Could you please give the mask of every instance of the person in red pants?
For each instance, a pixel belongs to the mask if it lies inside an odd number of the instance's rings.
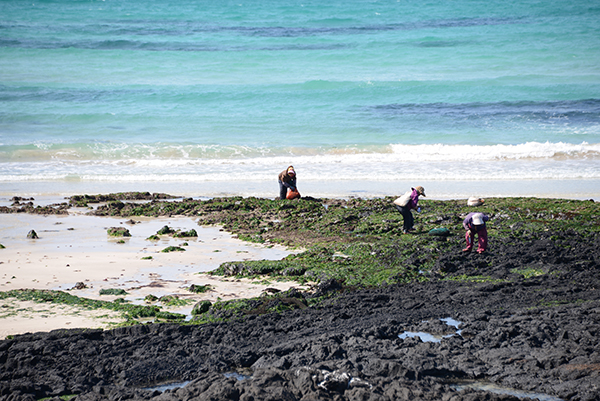
[[[486,250],[488,241],[487,234],[487,230],[485,222],[489,220],[488,216],[479,212],[472,212],[467,215],[463,222],[463,226],[466,231],[465,238],[468,246],[462,252],[470,252],[473,248],[475,236],[477,233],[478,241],[478,245],[477,252],[481,254]]]

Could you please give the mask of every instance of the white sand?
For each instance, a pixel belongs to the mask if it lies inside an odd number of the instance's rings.
[[[109,310],[88,310],[59,304],[41,303],[30,301],[19,301],[13,298],[9,298],[1,301],[0,316],[0,340],[9,335],[20,334],[31,332],[48,331],[66,328],[108,328],[123,321],[120,313]]]
[[[199,273],[211,271],[226,261],[281,259],[292,252],[278,246],[270,247],[242,242],[218,227],[199,227],[194,219],[185,217],[171,218],[134,218],[137,224],[128,223],[130,219],[86,216],[79,210],[68,216],[46,216],[19,214],[0,214],[0,243],[7,248],[0,250],[0,291],[19,289],[40,289],[63,290],[77,296],[96,299],[113,300],[115,296],[98,295],[101,289],[120,288],[128,292],[126,299],[137,304],[143,304],[145,296],[151,294],[159,297],[174,294],[194,301],[184,308],[163,307],[163,310],[189,314],[196,301],[207,299],[212,301],[259,296],[266,288],[287,289],[291,287],[302,288],[296,283],[258,283],[247,280],[226,279]],[[57,305],[36,304],[9,299],[0,301],[0,339],[7,335],[74,327],[109,327],[111,323],[119,322],[118,315],[107,310],[91,311]],[[198,238],[175,238],[163,235],[158,242],[146,239],[166,225],[180,231],[197,230]],[[108,227],[124,227],[130,230],[131,237],[118,238],[107,236]],[[215,290],[202,294],[194,294],[187,290],[191,284],[203,285],[210,284]],[[168,246],[181,246],[186,241],[185,252],[160,252]],[[33,228],[40,239],[27,239],[27,233]],[[81,281],[87,287],[78,291],[72,288]]]

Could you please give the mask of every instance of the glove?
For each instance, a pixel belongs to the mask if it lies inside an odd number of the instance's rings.
[[[421,207],[418,207],[417,210],[418,213],[422,212],[421,211]]]

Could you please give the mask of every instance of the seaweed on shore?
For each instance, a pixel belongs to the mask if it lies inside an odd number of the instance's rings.
[[[194,316],[190,324],[199,324],[219,322],[236,320],[258,315],[269,313],[278,313],[298,309],[304,309],[310,306],[315,305],[326,297],[324,292],[319,292],[318,295],[310,294],[292,288],[288,290],[280,292],[279,291],[269,294],[265,292],[262,296],[252,298],[223,301],[219,300],[213,303],[209,301],[199,301],[192,312]]]
[[[515,243],[550,240],[559,245],[567,237],[574,235],[584,240],[597,236],[600,230],[600,204],[590,201],[525,198],[490,198],[483,207],[475,209],[460,200],[446,201],[423,200],[421,213],[415,213],[416,234],[401,235],[402,218],[391,203],[392,198],[366,199],[306,201],[307,206],[279,200],[280,208],[276,214],[273,200],[252,208],[258,202],[253,199],[236,201],[236,207],[245,212],[239,214],[231,210],[201,214],[201,223],[224,224],[226,230],[236,233],[240,238],[266,243],[280,243],[290,246],[309,248],[301,252],[277,261],[233,261],[224,263],[211,274],[241,277],[254,277],[265,275],[284,280],[294,280],[301,283],[314,282],[335,278],[350,286],[369,286],[427,280],[435,276],[453,274],[438,267],[440,258],[452,256],[460,259],[464,239],[463,218],[474,209],[489,215],[488,231],[490,239],[490,253]],[[430,231],[441,227],[447,228],[451,235],[447,237],[428,235]],[[487,263],[483,255],[480,259],[483,264]]]
[[[410,235],[402,235],[402,217],[393,204],[393,197],[366,199],[318,199],[307,197],[297,201],[234,197],[222,197],[202,201],[190,199],[172,201],[156,200],[143,204],[105,205],[92,212],[97,215],[146,216],[184,215],[198,218],[199,225],[221,225],[242,240],[266,244],[280,244],[304,251],[278,261],[233,261],[225,263],[211,274],[241,277],[255,277],[264,275],[283,280],[293,280],[300,283],[319,282],[334,278],[349,286],[369,286],[427,280],[437,273],[450,274],[434,269],[440,257],[451,254],[463,245],[462,219],[471,211],[478,210],[489,215],[488,231],[490,240],[490,252],[494,252],[494,245],[500,243],[507,245],[515,241],[532,242],[547,239],[559,242],[572,232],[584,239],[600,233],[600,205],[593,201],[529,198],[491,198],[478,208],[467,206],[466,200],[421,200],[422,213],[415,213],[416,231]],[[450,234],[447,238],[428,235],[431,230],[446,228]]]
[[[303,284],[321,284],[334,279],[344,288],[366,288],[389,284],[396,284],[443,279],[461,280],[467,282],[532,279],[544,274],[561,274],[556,260],[557,249],[578,246],[584,242],[594,244],[600,237],[600,204],[593,201],[527,198],[490,198],[480,207],[468,207],[466,200],[420,200],[422,211],[415,214],[416,232],[408,235],[402,234],[402,217],[393,204],[393,197],[366,199],[318,199],[307,197],[296,201],[233,197],[225,197],[202,200],[187,199],[167,200],[156,197],[144,204],[117,200],[127,197],[119,195],[89,214],[126,217],[183,215],[198,218],[198,225],[221,225],[240,239],[269,245],[282,244],[298,251],[280,260],[228,261],[208,274],[293,281]],[[461,252],[464,240],[463,218],[474,209],[488,214],[489,251],[482,255],[465,255]],[[533,261],[530,257],[513,256],[518,263],[507,263],[502,255],[511,253],[516,246],[524,244],[539,248],[540,257]],[[584,268],[595,263],[594,256],[571,262],[575,267]],[[446,228],[449,236],[429,235],[430,230]],[[162,251],[184,251],[182,247],[170,247]]]
[[[79,297],[67,293],[63,291],[47,290],[22,289],[0,292],[0,299],[13,298],[20,300],[28,300],[41,303],[45,302],[70,305],[90,309],[107,309],[122,312],[123,317],[127,322],[127,324],[133,324],[138,323],[136,319],[143,318],[153,317],[157,319],[172,321],[183,320],[185,315],[174,313],[161,311],[159,307],[155,306],[134,305],[127,303],[124,299],[120,298],[112,302]]]
[[[70,205],[66,202],[43,206],[39,205],[34,205],[33,202],[29,202],[25,203],[16,202],[9,206],[0,206],[0,214],[21,213],[35,214],[44,215],[66,215],[70,212],[68,210]]]
[[[120,193],[90,195],[75,195],[68,198],[70,205],[81,207],[87,207],[89,203],[114,202],[127,200],[132,201],[164,199],[173,199],[174,196],[162,193],[138,192],[122,192]]]

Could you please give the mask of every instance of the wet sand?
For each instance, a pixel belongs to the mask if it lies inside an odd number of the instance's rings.
[[[320,198],[342,198],[357,197],[368,198],[398,195],[403,193],[412,186],[421,185],[425,187],[427,195],[433,199],[465,199],[471,196],[488,197],[509,197],[530,196],[547,198],[587,199],[600,197],[600,179],[551,179],[515,180],[487,179],[483,176],[481,180],[426,180],[400,179],[392,175],[384,181],[346,179],[339,177],[335,180],[308,179],[303,176],[299,176],[298,187],[302,195]],[[33,196],[38,200],[44,195],[53,197],[86,194],[103,194],[134,191],[157,193],[166,193],[177,196],[194,196],[200,194],[205,197],[240,196],[247,197],[251,196],[272,199],[278,196],[278,188],[276,180],[270,181],[254,181],[252,177],[245,177],[244,186],[232,185],[232,181],[213,181],[199,182],[179,181],[142,182],[74,181],[4,182],[0,192],[0,204],[13,196]]]
[[[19,289],[67,290],[72,295],[93,299],[114,300],[117,296],[99,295],[101,289],[123,289],[128,293],[124,299],[136,304],[143,304],[147,295],[161,296],[173,295],[194,301],[183,307],[162,307],[166,311],[189,314],[195,301],[257,297],[268,287],[284,290],[292,286],[299,287],[296,283],[271,282],[267,284],[201,274],[217,268],[222,262],[240,260],[281,259],[292,252],[281,247],[269,247],[243,242],[218,227],[199,227],[195,220],[187,217],[171,218],[137,218],[133,220],[118,218],[87,216],[80,210],[66,216],[50,216],[15,214],[0,214],[0,243],[6,247],[0,250],[0,291]],[[49,312],[50,306],[12,300],[3,300],[0,311],[0,339],[12,334],[78,327],[105,328],[124,320],[114,313],[53,306]],[[198,237],[179,238],[164,235],[157,242],[146,239],[165,226],[181,231],[196,230]],[[129,230],[131,237],[111,237],[106,233],[109,227],[123,227]],[[192,284],[201,285],[210,284],[214,290],[201,294],[193,293],[187,290]],[[160,251],[170,246],[182,247],[185,251],[164,253]],[[27,239],[29,230],[35,230],[39,239]],[[75,290],[76,283],[83,283],[86,288]]]

